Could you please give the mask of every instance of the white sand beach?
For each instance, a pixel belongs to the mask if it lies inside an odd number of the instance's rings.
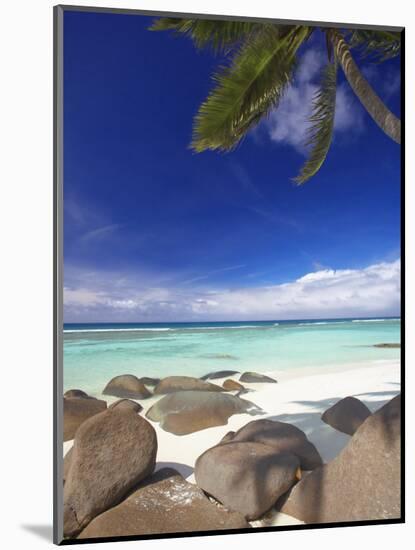
[[[278,379],[278,384],[244,384],[252,391],[242,396],[264,410],[264,414],[260,416],[252,416],[248,414],[240,414],[230,417],[227,425],[209,428],[183,436],[178,436],[163,430],[158,423],[151,422],[157,432],[158,446],[156,470],[169,466],[175,468],[190,482],[194,482],[193,467],[198,456],[215,444],[229,431],[238,429],[254,419],[265,418],[294,424],[303,431],[320,452],[324,462],[332,460],[343,448],[351,437],[336,430],[321,420],[321,414],[341,399],[348,396],[358,397],[373,413],[400,392],[400,360],[384,360],[344,366],[333,369],[298,369],[290,373],[277,372],[265,373]],[[282,514],[275,513],[252,523],[253,526],[290,524],[298,521]],[[144,408],[143,415],[160,396],[140,401]],[[64,445],[64,455],[71,448],[73,441],[66,441]],[[105,396],[108,404],[118,399]],[[238,380],[239,374],[230,378]],[[215,383],[223,383],[219,378]]]

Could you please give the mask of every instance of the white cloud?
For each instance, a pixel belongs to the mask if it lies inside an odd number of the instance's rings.
[[[309,48],[303,55],[299,66],[296,73],[296,79],[299,84],[306,83],[314,79],[326,61],[327,57],[325,53],[321,50],[313,49]]]
[[[99,305],[106,302],[106,294],[103,292],[98,292],[82,288],[73,289],[66,287],[64,289],[64,303],[66,307],[76,306],[81,307],[85,306],[87,307]]]
[[[401,83],[401,77],[400,70],[393,67],[386,68],[381,64],[370,64],[362,68],[362,72],[376,92],[385,100],[388,100],[400,91]]]
[[[91,278],[86,276],[84,284],[75,289],[69,285],[64,289],[65,321],[155,321],[288,319],[399,315],[400,305],[400,260],[370,265],[364,269],[322,270],[307,274],[291,282],[254,288],[220,289],[182,286],[178,285],[151,287],[128,276],[116,277],[112,274],[95,275],[96,289]],[[122,286],[113,284],[113,280],[124,281]],[[82,281],[82,275],[78,274],[78,282]]]
[[[85,242],[94,240],[106,237],[112,234],[119,229],[120,225],[118,224],[112,224],[99,227],[85,233],[81,238],[81,241]]]
[[[399,71],[393,72],[395,71],[390,71],[384,80],[383,85],[383,89],[386,99],[388,99],[399,92],[401,88],[401,76]]]
[[[336,96],[336,104],[334,124],[334,132],[340,132],[348,130],[361,131],[363,124],[363,114],[362,109],[359,108],[356,103],[356,99],[353,97],[347,84],[338,85]]]
[[[310,125],[308,120],[311,113],[312,100],[317,90],[317,86],[309,82],[302,82],[299,86],[292,85],[286,92],[279,106],[270,115],[268,122],[268,129],[271,140],[276,142],[289,144],[301,152],[305,154],[305,148],[304,144],[307,136],[307,131]]]
[[[296,150],[305,155],[307,151],[305,144],[307,140],[307,132],[310,126],[309,119],[312,111],[313,99],[318,89],[318,80],[322,69],[326,62],[326,55],[322,50],[309,49],[302,57],[294,82],[287,90],[278,107],[271,112],[266,124],[270,139],[278,143],[283,143],[293,146]],[[337,133],[348,130],[361,130],[363,123],[362,112],[352,95],[346,84],[340,84],[337,89],[334,129]]]

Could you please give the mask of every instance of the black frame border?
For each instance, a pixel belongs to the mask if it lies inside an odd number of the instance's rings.
[[[405,66],[406,62],[405,37],[405,27],[298,20],[196,13],[187,13],[106,7],[66,5],[59,4],[53,7],[53,282],[53,473],[53,542],[57,545],[70,545],[112,542],[201,537],[234,534],[250,534],[260,532],[294,531],[345,527],[387,525],[405,523],[405,411],[405,336],[406,332],[405,319],[405,271],[406,267],[405,252]],[[250,21],[263,23],[300,24],[312,26],[374,30],[387,30],[393,32],[400,32],[402,41],[400,69],[401,73],[401,112],[402,138],[400,160],[401,177],[400,182],[401,197],[400,206],[401,298],[401,410],[402,414],[401,427],[401,517],[396,519],[372,520],[264,527],[251,529],[218,530],[125,536],[79,539],[63,539],[63,490],[61,481],[63,474],[63,460],[61,447],[63,436],[63,336],[63,164],[63,61],[64,15],[66,11],[88,12],[159,17],[188,17],[201,19]]]

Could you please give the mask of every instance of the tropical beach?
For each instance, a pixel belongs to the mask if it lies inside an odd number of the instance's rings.
[[[384,30],[330,28],[326,25],[161,17],[70,10],[64,13],[64,152],[63,387],[58,387],[64,415],[58,433],[64,495],[59,510],[63,539],[91,540],[187,534],[251,532],[267,528],[401,521],[401,297],[400,32]]]
[[[205,488],[206,478],[201,482],[195,475],[195,468],[199,458],[222,441],[234,441],[245,426],[258,426],[258,431],[250,439],[263,450],[267,445],[280,443],[288,436],[276,433],[265,436],[271,425],[281,428],[297,429],[310,447],[308,451],[316,463],[302,464],[294,462],[299,480],[286,473],[288,490],[313,468],[329,464],[346,449],[354,433],[370,415],[381,409],[400,394],[399,319],[338,320],[287,322],[286,326],[300,330],[332,330],[338,324],[378,327],[369,331],[364,329],[365,338],[371,337],[377,343],[365,346],[374,358],[353,362],[307,366],[243,372],[231,368],[208,373],[198,378],[184,374],[189,371],[188,365],[175,373],[168,367],[168,376],[153,379],[154,370],[143,371],[143,366],[121,372],[112,379],[101,368],[101,375],[109,384],[101,384],[100,391],[89,391],[89,396],[66,386],[64,429],[67,439],[64,443],[65,468],[67,476],[72,462],[73,434],[82,423],[87,426],[86,415],[104,416],[110,411],[122,408],[142,417],[153,427],[157,443],[152,476],[165,475],[186,481],[186,491],[200,490],[198,482]],[[181,497],[183,489],[167,498],[172,511],[178,501],[177,514],[184,519],[180,522],[156,527],[162,532],[177,532],[181,530],[249,528],[294,525],[311,521],[298,507],[277,503],[286,492],[283,488],[272,496],[261,494],[260,478],[272,478],[272,473],[265,467],[258,478],[258,472],[246,487],[209,486],[216,474],[214,463],[208,469],[209,502],[240,515],[239,522],[213,520],[209,527],[203,521],[197,528],[182,509]],[[108,335],[118,331],[116,353],[122,358],[122,348],[130,348],[133,342],[146,349],[148,338],[139,338],[146,328],[92,327],[71,327],[66,329],[71,348],[74,344],[74,333],[85,354],[100,353],[93,347],[115,345]],[[125,519],[116,525],[111,520],[111,508],[79,534],[81,538],[151,534],[157,532],[153,524],[125,525],[129,515],[116,500],[119,509],[113,508]],[[254,325],[238,324],[204,327],[214,331],[279,330],[285,323],[267,322]],[[238,357],[220,350],[209,355],[209,360],[232,367],[238,366]],[[378,518],[368,509],[368,519],[393,518],[396,509],[384,510]],[[339,403],[345,403],[345,410],[329,419],[324,415]],[[164,492],[153,494],[153,506],[166,506]],[[242,494],[245,501],[255,500],[245,527],[247,513],[240,501]],[[227,396],[238,401],[242,408],[226,409]],[[238,459],[245,476],[249,477],[249,465],[243,456]],[[295,436],[285,450],[297,455]],[[188,326],[171,330],[200,332],[203,328],[199,325],[196,329]],[[102,453],[112,442],[104,437],[99,443]],[[91,401],[102,404],[102,412],[88,408]],[[203,364],[203,360],[194,345],[194,362]],[[162,403],[176,395],[176,401],[163,410]],[[338,515],[332,521],[351,521],[355,518]],[[147,331],[168,332],[168,327],[153,327]],[[214,345],[216,336],[210,331],[208,339]],[[357,337],[349,327],[349,342]],[[385,334],[389,335],[389,342],[380,341]],[[136,365],[140,365],[139,356],[135,348]],[[140,503],[138,489],[135,502]],[[308,363],[314,363],[310,353]],[[81,410],[86,403],[85,416]],[[280,456],[274,452],[273,461]],[[92,384],[82,388],[91,390]],[[356,402],[347,404],[351,397]],[[323,516],[318,521],[329,521]],[[232,477],[232,469],[226,475]]]

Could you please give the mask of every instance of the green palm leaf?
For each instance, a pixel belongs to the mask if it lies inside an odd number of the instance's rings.
[[[211,46],[215,53],[219,53],[227,50],[235,45],[240,41],[250,35],[262,30],[265,25],[260,23],[241,21],[229,21],[174,18],[160,18],[155,20],[149,30],[157,31],[164,30],[174,31],[177,35],[186,35],[190,37],[198,48],[202,48],[206,46]]]
[[[354,30],[350,37],[350,46],[356,48],[359,52],[360,56],[376,62],[382,62],[397,56],[400,54],[401,44],[401,37],[400,33],[385,31],[361,30]]]
[[[287,86],[292,79],[293,71],[296,65],[296,53],[299,47],[309,35],[309,29],[305,27],[291,27],[263,26],[262,32],[244,42],[228,66],[222,67],[218,73],[214,75],[215,87],[201,106],[194,120],[192,147],[195,151],[200,152],[208,149],[228,151],[235,147],[246,132],[274,107],[278,104]]]
[[[303,184],[318,172],[322,165],[326,157],[331,144],[333,132],[336,97],[337,64],[335,60],[334,62],[327,65],[323,72],[320,88],[316,94],[313,101],[313,111],[310,119],[311,125],[309,129],[309,137],[305,146],[310,146],[310,153],[308,159],[302,168],[298,176],[293,180],[298,184]]]

